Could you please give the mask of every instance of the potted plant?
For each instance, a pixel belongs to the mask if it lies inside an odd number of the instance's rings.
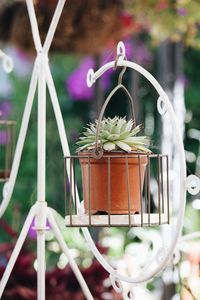
[[[123,118],[117,116],[113,118],[105,118],[89,125],[77,143],[79,147],[77,150],[81,166],[82,173],[83,193],[85,212],[93,214],[99,213],[120,214],[128,214],[129,210],[133,214],[141,211],[141,192],[143,188],[145,169],[148,162],[148,158],[147,154],[151,151],[147,148],[151,141],[145,136],[135,136],[141,131],[141,125],[134,127],[134,122],[131,118],[128,122],[125,117]],[[97,148],[103,150],[102,155],[94,155]]]

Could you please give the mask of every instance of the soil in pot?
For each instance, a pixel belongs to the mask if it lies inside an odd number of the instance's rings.
[[[130,210],[131,214],[138,213],[141,211],[141,191],[143,187],[145,171],[148,160],[147,154],[137,153],[111,152],[104,156],[100,159],[96,159],[92,157],[91,153],[87,152],[79,152],[79,158],[81,166],[82,174],[83,194],[85,210],[88,215],[90,209],[91,214],[101,213],[120,214],[129,214],[129,207],[128,200],[130,194]],[[108,199],[108,157],[110,157],[110,206]],[[127,176],[129,176],[129,192],[127,186]],[[127,170],[127,156],[128,158],[128,173]],[[89,203],[89,198],[90,200],[90,206]]]

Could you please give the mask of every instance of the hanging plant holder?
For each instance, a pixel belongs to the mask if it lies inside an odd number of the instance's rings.
[[[168,159],[168,155],[150,154],[116,154],[105,155],[100,159],[93,158],[91,154],[76,156],[70,156],[65,158],[65,175],[67,163],[70,165],[70,175],[69,182],[65,181],[65,192],[66,214],[65,222],[67,226],[77,227],[92,226],[121,226],[151,226],[165,224],[169,224],[169,186]],[[76,180],[76,168],[80,160],[82,171],[83,197],[84,201],[79,206],[77,201],[75,184]],[[154,187],[154,201],[152,200],[151,185]],[[72,200],[73,196],[75,200],[74,205]]]
[[[67,174],[67,165],[70,170],[70,177],[68,183],[65,178],[66,226],[147,226],[164,224],[169,223],[169,190],[168,159],[167,155],[153,154],[145,147],[148,142],[148,138],[143,136],[135,137],[140,130],[140,126],[136,126],[133,100],[129,92],[122,83],[122,80],[126,67],[124,67],[119,75],[118,84],[111,92],[105,101],[100,113],[98,121],[90,126],[78,142],[80,146],[78,156],[65,157],[65,174]],[[127,122],[125,118],[103,118],[106,109],[113,95],[121,88],[129,99],[131,109],[132,119]],[[83,195],[84,200],[80,206],[76,200],[76,173],[75,169],[79,160],[81,168]],[[116,69],[118,61],[122,55],[119,54],[116,58],[114,69]],[[154,197],[152,197],[151,189],[152,181],[154,186]],[[72,199],[74,199],[74,206]]]
[[[0,182],[4,182],[8,180],[10,175],[10,172],[12,164],[14,151],[15,131],[16,123],[13,121],[4,120],[0,120]]]

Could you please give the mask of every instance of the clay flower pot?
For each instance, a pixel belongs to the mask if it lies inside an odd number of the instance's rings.
[[[104,154],[103,158],[97,159],[93,158],[90,152],[79,152],[79,158],[81,166],[82,174],[83,194],[85,211],[88,215],[89,213],[94,214],[100,213],[121,214],[128,214],[129,212],[128,200],[130,194],[130,210],[131,214],[138,213],[141,211],[141,192],[143,187],[145,171],[148,160],[146,153],[133,153],[113,152],[109,152],[108,155]],[[108,157],[110,157],[110,208],[108,202]],[[128,192],[127,175],[129,178],[129,190]],[[128,173],[127,170],[127,156],[128,158]],[[90,200],[90,206],[89,203],[89,198]]]

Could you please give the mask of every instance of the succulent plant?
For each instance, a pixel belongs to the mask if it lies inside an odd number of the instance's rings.
[[[150,142],[149,138],[145,136],[136,136],[136,134],[140,132],[142,126],[140,125],[133,127],[134,123],[133,119],[127,121],[125,117],[121,118],[121,117],[116,116],[113,118],[105,118],[101,121],[100,125],[100,129],[98,143],[102,145],[102,146],[105,151],[122,150],[128,152],[134,151],[143,152],[151,152],[147,147],[149,146]],[[98,120],[96,120],[95,123],[90,123],[83,134],[79,139],[77,143],[78,147],[77,152],[84,150],[91,150],[95,148],[97,127],[98,123]]]

